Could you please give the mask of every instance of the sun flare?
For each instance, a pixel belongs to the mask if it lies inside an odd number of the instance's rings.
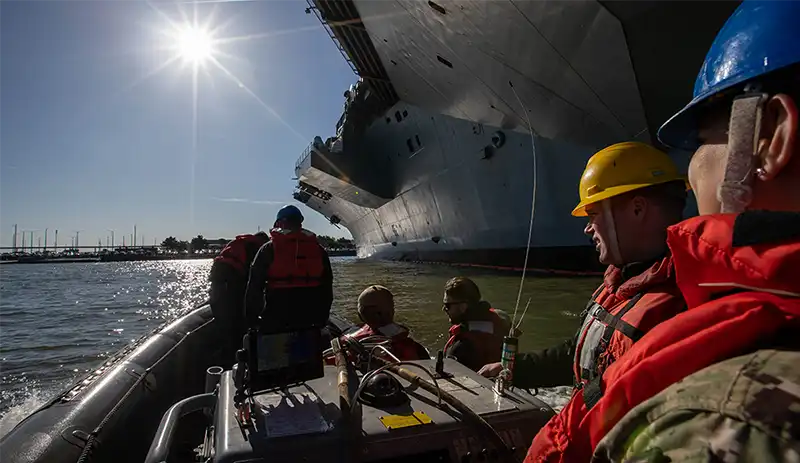
[[[192,26],[186,26],[177,32],[176,43],[177,52],[184,61],[196,65],[202,65],[214,56],[214,42],[210,33],[200,28]]]

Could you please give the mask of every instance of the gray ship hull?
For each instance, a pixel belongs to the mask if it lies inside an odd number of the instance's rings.
[[[523,267],[531,216],[532,186],[537,185],[529,268],[571,270],[575,271],[597,269],[596,252],[583,231],[585,220],[571,216],[570,212],[577,202],[577,190],[572,179],[579,178],[590,150],[522,133],[497,129],[442,115],[433,115],[400,102],[387,112],[392,117],[379,119],[365,131],[356,147],[349,147],[345,154],[313,153],[297,167],[300,180],[332,194],[326,199],[311,195],[305,205],[348,228],[357,244],[359,257],[458,263],[513,268]],[[359,186],[337,190],[338,175],[344,175]],[[505,137],[504,143],[495,149],[492,136]],[[399,123],[394,116],[395,112],[401,115]]]
[[[361,92],[362,105],[351,103],[338,127],[339,150],[310,146],[295,166],[299,183],[295,198],[352,232],[360,257],[446,262],[519,269],[523,267],[531,215],[532,189],[536,188],[529,269],[579,271],[599,270],[596,252],[583,231],[586,221],[569,215],[578,200],[577,185],[587,159],[600,148],[616,142],[632,140],[652,142],[656,127],[690,95],[692,81],[711,39],[738,2],[448,1],[315,0],[312,7],[368,90]]]

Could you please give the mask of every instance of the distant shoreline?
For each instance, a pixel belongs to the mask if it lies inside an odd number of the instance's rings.
[[[148,255],[126,254],[111,255],[55,258],[31,256],[24,257],[12,260],[1,260],[0,264],[6,265],[15,264],[50,264],[73,263],[125,262],[140,261],[188,260],[203,259],[213,259],[217,254],[176,255]],[[357,254],[355,250],[329,250],[327,254],[331,257],[356,256]]]

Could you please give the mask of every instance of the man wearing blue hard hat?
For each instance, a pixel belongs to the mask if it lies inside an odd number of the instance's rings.
[[[677,283],[687,303],[687,310],[655,327],[604,372],[601,383],[602,397],[579,422],[562,423],[571,438],[560,441],[557,450],[532,447],[527,461],[696,461],[711,462],[756,461],[800,461],[800,278],[796,274],[800,266],[800,146],[798,138],[800,91],[800,1],[757,2],[744,1],[719,32],[698,75],[692,101],[660,128],[659,137],[664,144],[695,151],[689,166],[689,180],[696,195],[700,215],[668,228],[668,237]]]
[[[259,315],[263,318],[262,325],[267,324],[274,330],[291,329],[295,326],[306,326],[323,327],[327,322],[333,298],[331,265],[327,253],[318,242],[316,235],[302,227],[304,217],[298,208],[288,204],[278,211],[274,226],[270,231],[270,240],[261,247],[252,263],[245,298],[246,302],[245,317],[248,326],[252,327],[259,323]]]
[[[608,406],[625,398],[621,391],[649,374],[652,394],[637,397],[627,408],[643,402],[625,416],[614,416],[616,424],[595,449],[597,459],[618,461],[656,455],[663,461],[800,461],[800,279],[796,274],[800,265],[800,142],[798,135],[800,96],[800,3],[792,1],[744,2],[719,32],[697,77],[693,101],[661,127],[659,137],[664,144],[694,150],[688,176],[697,197],[700,215],[670,229],[668,241],[673,253],[677,280],[688,304],[688,311],[659,326],[645,344],[636,346],[619,365],[628,370],[610,393]]]

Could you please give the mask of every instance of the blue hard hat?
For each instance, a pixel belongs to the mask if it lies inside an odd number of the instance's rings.
[[[286,220],[284,219],[299,221],[297,222],[302,222],[304,219],[303,215],[297,207],[293,205],[286,205],[281,208],[277,213],[276,220]]]
[[[658,139],[667,146],[693,150],[698,146],[696,119],[697,108],[715,95],[763,75],[800,62],[800,1],[744,1],[726,22],[712,44],[697,77],[691,102],[666,122],[658,131]]]

